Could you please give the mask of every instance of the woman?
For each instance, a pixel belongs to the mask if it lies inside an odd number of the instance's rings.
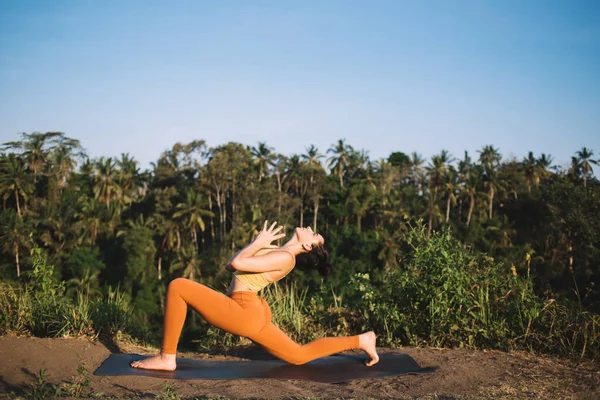
[[[361,349],[369,355],[370,359],[365,365],[371,366],[378,362],[379,358],[376,351],[376,338],[374,332],[367,332],[357,336],[320,338],[305,345],[298,345],[271,322],[271,313],[266,301],[257,296],[257,292],[269,284],[285,277],[295,266],[297,257],[307,259],[316,267],[324,267],[328,253],[323,248],[324,240],[322,236],[313,232],[311,228],[296,228],[292,238],[280,248],[271,243],[286,236],[279,233],[283,227],[273,223],[269,228],[266,220],[263,229],[253,242],[236,254],[228,263],[226,268],[234,273],[227,296],[193,281],[180,278],[173,280],[168,286],[164,324],[164,333],[161,351],[157,356],[131,363],[131,367],[149,369],[176,370],[176,348],[185,319],[188,305],[197,311],[206,321],[219,328],[236,335],[247,337],[264,348],[269,353],[287,362],[298,365],[326,356],[350,349]]]

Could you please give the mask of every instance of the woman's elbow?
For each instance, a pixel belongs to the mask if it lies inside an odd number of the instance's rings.
[[[240,260],[236,259],[233,259],[229,265],[233,271],[237,271],[240,270]]]

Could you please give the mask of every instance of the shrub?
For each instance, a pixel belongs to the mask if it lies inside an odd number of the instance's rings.
[[[0,334],[29,334],[40,337],[93,336],[103,333],[114,335],[121,331],[132,331],[131,314],[128,298],[120,291],[109,288],[107,296],[90,300],[87,294],[78,291],[74,301],[66,292],[64,282],[57,282],[54,277],[54,267],[47,263],[46,255],[42,249],[34,245],[31,251],[31,259],[34,267],[28,275],[28,281],[18,286],[0,282]]]
[[[521,269],[527,272],[520,277],[515,266],[507,267],[482,254],[465,247],[453,238],[448,230],[436,232],[428,239],[425,227],[419,224],[410,231],[406,239],[410,252],[402,255],[407,263],[386,275],[382,283],[373,282],[368,273],[356,274],[351,278],[350,286],[353,290],[352,305],[360,312],[362,319],[361,329],[373,329],[381,333],[385,344],[401,343],[418,346],[488,348],[510,349],[519,348],[571,355],[594,357],[600,356],[599,329],[600,316],[579,311],[577,307],[550,299],[544,299],[535,294],[529,273],[529,255]]]

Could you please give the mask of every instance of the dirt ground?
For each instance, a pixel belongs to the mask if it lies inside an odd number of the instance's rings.
[[[528,399],[532,398],[553,399],[600,399],[600,365],[596,363],[575,364],[571,362],[547,357],[538,357],[523,352],[477,351],[458,349],[411,348],[394,349],[380,348],[380,352],[404,352],[409,354],[423,367],[438,367],[434,374],[355,380],[339,384],[326,384],[304,381],[284,380],[174,380],[135,376],[94,376],[93,371],[113,352],[149,354],[156,350],[81,339],[47,339],[16,337],[0,337],[0,398],[32,398],[40,369],[45,369],[45,381],[54,387],[78,388],[77,397],[124,398],[214,398],[295,399],[320,398],[337,399],[341,398],[448,399]],[[235,351],[235,356],[187,353],[183,356],[215,360],[234,359],[264,359],[268,357],[258,348],[251,346]],[[80,366],[84,367],[90,378],[89,384],[83,382],[77,371]]]

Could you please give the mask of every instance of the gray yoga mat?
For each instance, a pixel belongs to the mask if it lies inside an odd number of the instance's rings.
[[[380,361],[375,366],[369,367],[364,366],[365,356],[343,355],[326,357],[300,366],[293,365],[279,360],[259,361],[215,361],[181,358],[177,358],[177,369],[173,371],[158,371],[138,369],[130,367],[130,362],[147,357],[135,354],[122,354],[118,353],[110,355],[94,373],[96,375],[137,375],[173,379],[260,379],[307,380],[325,383],[337,383],[355,379],[367,379],[406,374],[420,374],[433,372],[436,368],[421,368],[412,357],[406,354],[398,353],[388,353],[380,355]]]

